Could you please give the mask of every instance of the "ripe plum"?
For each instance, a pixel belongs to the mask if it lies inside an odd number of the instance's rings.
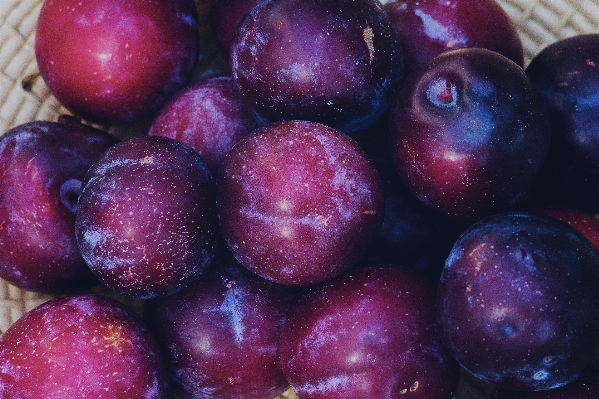
[[[187,289],[170,296],[147,301],[143,316],[163,347],[168,359],[170,372],[176,389],[184,399],[201,398],[271,399],[289,388],[278,362],[277,346],[280,329],[285,316],[296,297],[294,290],[263,279],[241,266],[230,255],[216,260],[209,270]]]
[[[575,380],[599,355],[599,253],[596,247],[574,228],[551,217],[526,213],[513,213],[494,216],[475,223],[456,242],[448,258],[439,283],[437,307],[437,320],[441,337],[452,354],[463,367],[476,377],[507,389],[531,391],[557,388]]]
[[[343,272],[359,261],[380,227],[383,218],[384,204],[381,184],[376,171],[366,155],[354,140],[333,128],[313,122],[301,121],[285,121],[271,124],[260,128],[237,144],[226,156],[217,181],[217,201],[222,233],[229,248],[241,264],[263,277],[282,284],[295,285],[309,285],[325,281]]]
[[[232,76],[248,104],[264,122],[299,119],[319,122],[350,133],[371,125],[386,111],[403,74],[403,66],[398,35],[383,11],[379,2],[374,0],[333,0],[324,2],[316,0],[275,0],[259,3],[242,21],[233,39],[230,56]]]
[[[163,399],[171,398],[168,376],[157,342],[146,326],[132,310],[116,300],[97,295],[78,295],[53,299],[31,310],[13,324],[0,338],[0,396],[4,398],[34,399],[49,398]]]
[[[599,89],[599,34],[589,34],[576,36],[553,43],[541,51],[531,62],[527,68],[526,72],[546,103],[551,122],[552,144],[540,186],[540,197],[595,213],[599,212],[599,102],[597,96]]]
[[[116,124],[134,122],[158,110],[169,97],[186,83],[193,71],[198,51],[198,16],[194,0],[174,0],[166,2],[147,0],[48,0],[43,2],[37,25],[35,39],[35,55],[42,76],[51,91],[63,105],[77,115],[94,122],[105,124]]]
[[[74,231],[77,202],[86,171],[109,147],[117,143],[118,139],[104,132],[80,124],[37,121],[17,126],[0,137],[0,277],[21,288],[32,291],[51,293],[57,293],[84,289],[98,283],[80,255]]]
[[[217,171],[225,155],[235,143],[259,126],[243,102],[230,77],[223,76],[205,79],[191,84],[176,94],[159,113],[152,123],[149,130],[148,135],[169,137],[179,141],[189,146],[198,152],[206,162],[213,172]]]
[[[547,155],[550,143],[550,131],[542,103],[534,87],[518,64],[495,52],[479,48],[466,48],[442,53],[419,67],[401,87],[392,108],[389,128],[393,157],[399,174],[409,190],[422,202],[444,214],[463,219],[476,219],[512,208],[530,189]]]
[[[375,265],[358,269],[316,288],[303,296],[287,317],[279,340],[279,354],[284,373],[296,393],[303,399],[347,398],[360,399],[387,399],[404,397],[430,399],[449,399],[457,386],[459,373],[458,365],[441,344],[435,329],[435,290],[433,285],[410,270],[394,265]]]
[[[245,15],[255,6],[264,0],[210,0],[210,23],[215,36],[215,39],[221,50],[228,55],[236,28]]]
[[[191,148],[172,139],[158,136],[143,136],[122,141],[109,149],[88,171],[79,200],[75,228],[76,236],[81,253],[91,269],[106,286],[120,293],[141,298],[147,298],[171,294],[180,290],[196,279],[212,260],[215,254],[218,240],[214,179],[202,158]]]
[[[507,14],[495,0],[419,0],[392,0],[384,4],[384,9],[393,23],[400,36],[406,72],[412,72],[416,67],[443,52],[455,49],[469,47],[480,47],[498,52],[510,59],[522,67],[524,63],[523,48],[519,35],[514,24]]]

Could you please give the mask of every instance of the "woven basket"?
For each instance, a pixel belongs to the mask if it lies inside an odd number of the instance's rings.
[[[49,92],[42,79],[33,79],[28,90],[23,88],[23,80],[37,70],[34,52],[34,36],[37,19],[43,0],[0,0],[0,134],[17,125],[35,120],[56,120],[60,114],[68,113]],[[525,52],[526,65],[546,45],[555,41],[578,34],[599,32],[599,0],[498,0],[519,29]],[[0,334],[27,311],[48,300],[51,296],[24,291],[0,280]],[[226,70],[225,60],[218,54],[216,46],[209,34],[208,15],[208,0],[195,0],[200,14],[202,30],[201,35],[202,49],[196,71],[195,78],[219,74]],[[466,387],[455,397],[464,398],[489,398],[489,386],[466,380]],[[148,125],[148,121],[143,121],[134,125],[104,128],[121,137],[143,134]],[[141,303],[133,299],[119,298],[136,309],[140,309]],[[289,392],[280,397],[293,397],[293,393]]]

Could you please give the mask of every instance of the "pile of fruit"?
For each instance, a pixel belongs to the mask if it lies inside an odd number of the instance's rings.
[[[36,27],[35,55],[40,74],[24,80],[24,91],[39,78],[69,112],[56,120],[32,120],[0,134],[0,278],[21,289],[54,297],[21,317],[0,337],[0,398],[99,398],[266,399],[296,396],[300,399],[362,398],[589,399],[599,397],[599,220],[599,143],[599,34],[580,35],[549,45],[525,65],[522,42],[510,18],[494,0],[297,0],[211,0],[209,32],[202,28],[200,4],[190,0],[44,0]],[[208,71],[197,61],[211,39],[222,67]],[[112,127],[137,126],[134,135],[114,135]]]

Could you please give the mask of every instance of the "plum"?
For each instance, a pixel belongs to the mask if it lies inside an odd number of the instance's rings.
[[[374,0],[333,0],[325,2],[314,0],[276,0],[263,2],[253,8],[241,22],[231,44],[230,59],[232,75],[244,98],[260,119],[266,123],[294,119],[316,121],[350,134],[375,122],[387,109],[403,75],[403,66],[398,35],[385,15],[379,2]]]
[[[277,346],[280,328],[287,313],[297,296],[296,290],[267,281],[245,269],[226,252],[216,260],[209,270],[193,284],[184,290],[168,297],[148,300],[144,312],[144,318],[157,337],[167,356],[170,371],[176,390],[183,398],[214,399],[218,398],[255,399],[270,399],[280,394],[290,387],[283,374],[278,361]]]
[[[441,344],[435,329],[435,288],[428,281],[408,269],[395,265],[369,265],[337,278],[315,288],[303,296],[289,314],[282,329],[279,342],[279,353],[283,372],[300,399],[348,398],[361,399],[387,399],[404,397],[430,399],[450,399],[458,384],[459,370],[458,365]]]
[[[570,225],[579,231],[592,243],[599,249],[599,221],[592,214],[575,208],[556,205],[544,205],[542,206],[536,206],[529,210],[531,212],[537,213],[555,218]]]
[[[546,47],[534,58],[526,69],[526,73],[544,100],[551,120],[552,142],[548,159],[539,184],[538,196],[541,200],[545,200],[579,208],[592,213],[599,213],[599,103],[597,96],[599,89],[599,34],[587,34],[561,40]]]
[[[479,48],[464,48],[443,53],[423,64],[415,70],[400,88],[391,111],[389,130],[393,158],[402,181],[419,200],[441,213],[460,219],[474,220],[499,212],[511,210],[531,189],[547,156],[551,138],[548,120],[541,99],[521,67],[499,53]]]
[[[240,263],[262,277],[285,285],[309,285],[322,282],[342,273],[358,262],[380,227],[383,218],[384,204],[381,183],[374,167],[366,155],[354,140],[339,131],[319,123],[304,121],[283,121],[264,126],[240,141],[226,156],[217,180],[217,205],[222,234],[228,247]]]
[[[460,231],[460,227],[450,218],[443,216],[424,205],[411,195],[400,181],[390,160],[378,158],[370,158],[377,170],[382,182],[385,201],[384,219],[380,230],[363,259],[361,263],[383,263],[398,264],[411,269],[426,277],[433,283],[437,283],[446,258]]]
[[[199,153],[213,172],[217,171],[225,155],[235,143],[259,126],[242,100],[229,75],[202,79],[187,86],[170,99],[153,121],[148,132],[148,136],[164,136],[177,140],[191,147]]]
[[[498,52],[510,59],[522,67],[524,63],[523,47],[516,26],[496,0],[478,0],[474,2],[469,0],[392,0],[385,3],[384,9],[400,36],[405,68],[407,73],[413,71],[416,67],[443,52],[455,49],[469,47],[480,47]]]
[[[227,55],[229,54],[231,45],[235,31],[240,22],[247,13],[254,7],[264,0],[210,0],[210,12],[209,10],[210,24],[212,29],[217,43],[221,50]]]
[[[64,120],[60,122],[36,121],[16,126],[0,137],[0,277],[16,286],[31,291],[57,294],[85,289],[98,283],[88,268],[79,251],[75,236],[75,214],[80,190],[87,170],[107,149],[118,142],[117,138],[97,129]]]
[[[166,2],[147,0],[130,1],[124,0],[48,0],[43,2],[36,29],[35,42],[35,54],[41,75],[51,92],[70,111],[93,122],[104,124],[118,124],[135,122],[157,111],[169,97],[181,88],[191,76],[198,52],[198,16],[194,0],[174,0]]]
[[[496,394],[495,399],[595,399],[599,397],[599,363],[595,363],[579,378],[573,382],[565,386],[559,388],[541,391],[529,392],[501,390]]]
[[[217,250],[219,238],[216,211],[214,179],[204,161],[193,149],[173,139],[157,136],[141,136],[122,141],[110,148],[88,171],[79,200],[75,224],[75,233],[81,253],[95,275],[108,287],[119,293],[140,298],[149,298],[172,294],[182,289],[193,281],[203,272],[213,259]]]
[[[474,224],[459,237],[448,258],[439,283],[437,305],[437,320],[440,334],[447,348],[462,366],[477,378],[510,390],[536,391],[560,387],[577,379],[588,366],[599,357],[599,253],[596,247],[574,228],[554,218],[530,213],[508,213],[489,217]]]
[[[115,299],[92,294],[69,296],[53,299],[31,310],[14,323],[0,338],[0,396],[4,398],[34,399],[45,398],[166,399],[172,397],[166,367],[156,340],[142,321],[133,311]]]

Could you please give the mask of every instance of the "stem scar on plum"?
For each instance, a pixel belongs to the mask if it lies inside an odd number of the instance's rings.
[[[457,86],[453,81],[445,77],[438,77],[431,81],[427,88],[426,93],[427,99],[435,106],[443,108],[448,108],[456,105],[459,99],[459,96]]]

